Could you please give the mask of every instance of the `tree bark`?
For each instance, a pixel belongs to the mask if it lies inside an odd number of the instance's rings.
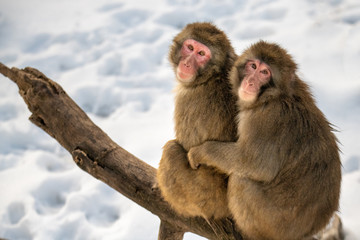
[[[96,178],[104,182],[125,196],[158,216],[161,220],[159,235],[159,240],[173,239],[178,240],[182,239],[185,232],[191,232],[210,239],[234,239],[232,222],[228,220],[214,221],[208,222],[200,217],[194,218],[186,218],[175,213],[171,208],[168,203],[163,200],[156,185],[156,169],[142,161],[119,146],[113,141],[99,127],[94,124],[84,112],[65,92],[59,85],[37,70],[29,67],[21,70],[16,68],[8,68],[0,62],[0,73],[14,81],[18,85],[20,94],[31,112],[30,121],[45,131],[59,142],[72,156],[75,162],[80,168]]]
[[[161,221],[160,226],[158,238],[158,240],[182,240],[185,232],[183,230],[179,229],[178,229],[167,222],[165,221]]]

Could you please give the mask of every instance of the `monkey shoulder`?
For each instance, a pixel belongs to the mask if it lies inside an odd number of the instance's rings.
[[[189,87],[179,86],[176,88],[175,105],[175,126],[176,136],[187,141],[192,140],[195,145],[199,144],[207,140],[234,141],[237,135],[235,118],[237,110],[235,100],[230,91],[230,88],[225,81],[221,81],[216,85],[214,80],[211,83],[203,84],[196,87]]]

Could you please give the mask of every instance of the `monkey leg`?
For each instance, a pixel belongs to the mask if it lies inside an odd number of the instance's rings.
[[[237,227],[245,239],[257,239],[290,240],[290,239],[281,234],[283,225],[275,226],[279,223],[276,220],[278,216],[277,211],[281,210],[269,203],[265,203],[266,199],[261,189],[256,183],[251,180],[234,175],[229,176],[229,189],[228,193],[229,205],[230,210],[233,216]]]
[[[190,166],[187,159],[187,153],[180,144],[173,140],[167,143],[164,147],[162,158],[158,169],[157,176],[159,186],[163,196],[177,212],[185,216],[201,216],[207,219],[228,217],[230,214],[227,205],[227,176],[216,171],[212,168],[204,166],[197,170],[193,170]]]
[[[309,240],[312,238],[305,238],[312,235],[318,231],[317,223],[314,214],[317,210],[317,206],[312,206],[304,205],[301,200],[286,198],[289,196],[283,194],[277,189],[264,187],[263,183],[244,178],[234,174],[229,177],[228,190],[229,208],[234,218],[237,227],[245,239],[262,239],[285,240]]]

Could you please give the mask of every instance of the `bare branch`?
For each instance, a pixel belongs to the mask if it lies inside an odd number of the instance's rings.
[[[158,240],[182,240],[184,235],[184,232],[181,230],[171,225],[167,222],[163,221],[161,221],[159,232]]]

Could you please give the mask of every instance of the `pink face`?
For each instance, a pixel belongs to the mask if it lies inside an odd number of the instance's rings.
[[[240,99],[244,101],[250,102],[255,100],[257,97],[261,87],[262,86],[270,81],[271,77],[271,70],[270,66],[265,63],[260,61],[261,60],[254,59],[256,60],[250,60],[246,63],[245,68],[245,76],[242,82],[238,91]]]
[[[198,69],[204,67],[211,57],[211,52],[209,48],[205,45],[195,40],[191,39],[186,39],[183,43],[181,50],[181,58],[178,66],[176,72],[177,79],[183,83],[187,83],[191,82],[196,79]]]

